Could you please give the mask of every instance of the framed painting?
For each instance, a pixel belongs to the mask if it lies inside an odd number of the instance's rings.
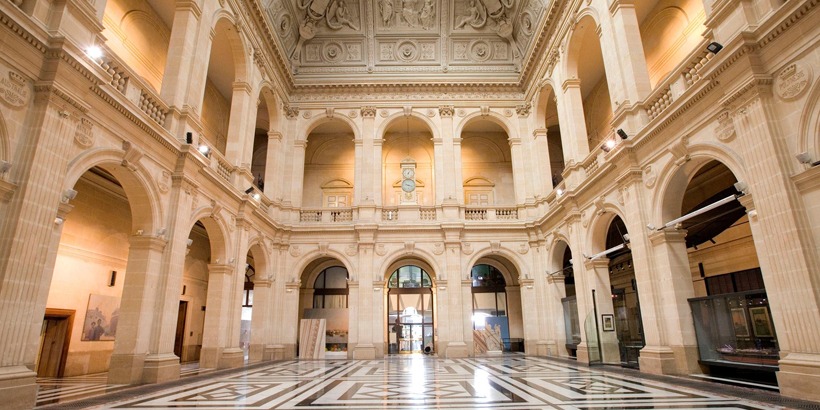
[[[602,321],[602,327],[603,331],[613,331],[615,330],[614,319],[614,315],[612,314],[603,314],[601,315]]]
[[[774,333],[772,327],[767,307],[763,306],[759,307],[748,308],[751,317],[753,332],[756,337],[774,337]]]
[[[90,294],[89,300],[82,331],[81,341],[111,341],[115,340],[119,313],[120,298],[113,296],[98,295]]]
[[[737,337],[749,337],[750,335],[749,327],[744,308],[731,308],[731,317],[735,335]]]

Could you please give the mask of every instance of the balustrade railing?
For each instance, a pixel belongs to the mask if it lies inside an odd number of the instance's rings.
[[[420,220],[425,221],[434,221],[437,219],[436,208],[434,207],[422,207],[419,211],[419,216]]]

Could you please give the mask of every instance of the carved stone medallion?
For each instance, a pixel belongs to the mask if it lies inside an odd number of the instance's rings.
[[[785,100],[792,100],[800,96],[808,87],[812,79],[812,73],[811,68],[799,62],[795,62],[784,68],[777,76],[775,80],[775,89],[779,97]]]

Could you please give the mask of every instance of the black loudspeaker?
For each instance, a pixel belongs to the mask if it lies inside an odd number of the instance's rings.
[[[109,282],[108,286],[111,287],[115,286],[116,282],[117,271],[111,271],[110,274]]]
[[[187,132],[186,135],[186,143],[190,145],[191,144],[193,143],[193,137],[192,132]]]

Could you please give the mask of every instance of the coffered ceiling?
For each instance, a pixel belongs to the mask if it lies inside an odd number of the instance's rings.
[[[545,15],[546,0],[263,0],[267,18],[275,34],[278,45],[288,59],[294,82],[301,85],[394,83],[401,84],[477,84],[509,84],[518,82],[522,65]]]

